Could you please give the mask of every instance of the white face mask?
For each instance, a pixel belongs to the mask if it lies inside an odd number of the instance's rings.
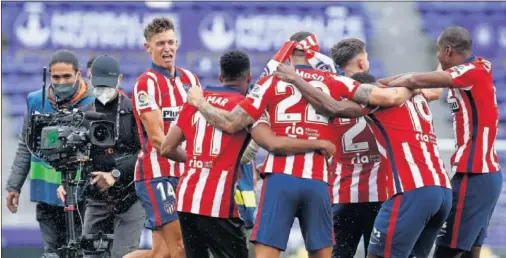
[[[99,101],[104,105],[110,101],[116,96],[117,92],[116,88],[104,87],[95,87],[94,90],[94,94],[95,98]]]

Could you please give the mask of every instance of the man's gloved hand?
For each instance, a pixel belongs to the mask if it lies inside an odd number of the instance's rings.
[[[99,188],[101,192],[105,191],[115,184],[116,180],[112,175],[110,172],[109,172],[108,172],[95,171],[90,173],[93,177],[92,182],[91,180],[91,185],[95,185]]]
[[[19,203],[19,199],[20,193],[15,191],[9,191],[8,193],[7,191],[6,204],[7,202],[7,207],[12,213],[16,213]]]

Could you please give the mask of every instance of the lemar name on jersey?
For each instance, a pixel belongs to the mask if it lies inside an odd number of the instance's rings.
[[[234,198],[235,184],[239,177],[238,165],[243,152],[249,141],[249,136],[245,129],[235,134],[228,134],[209,125],[204,117],[195,107],[185,104],[175,124],[182,129],[184,136],[187,141],[187,166],[188,172],[181,176],[177,192],[178,198],[178,211],[223,218],[238,217],[238,210]],[[207,87],[204,95],[209,103],[218,108],[230,111],[241,101],[246,97],[239,92],[232,88],[214,87]]]
[[[301,93],[295,86],[271,76],[267,76],[260,79],[244,101],[240,104],[256,121],[266,109],[269,115],[271,127],[277,135],[307,139],[332,139],[332,130],[329,124],[329,118],[320,114],[303,98]],[[329,182],[329,174],[327,170],[327,163],[324,156],[316,152],[311,152],[303,154],[280,156],[269,153],[262,169],[266,173],[283,173],[298,177],[324,181]],[[305,67],[297,70],[300,76],[317,88],[336,99],[349,98],[353,97],[355,86],[359,84],[351,79],[339,76],[333,76],[329,73]]]

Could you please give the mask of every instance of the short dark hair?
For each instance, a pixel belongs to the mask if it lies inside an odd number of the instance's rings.
[[[305,31],[299,31],[292,35],[289,40],[294,41],[300,42],[312,34],[312,33]],[[294,53],[301,56],[304,55],[304,51],[303,51],[299,49],[294,49],[293,52]]]
[[[91,68],[92,65],[96,58],[96,56],[92,56],[92,58],[91,56],[87,63],[87,68]]]
[[[222,77],[227,80],[233,80],[238,78],[244,75],[250,71],[250,60],[248,54],[242,51],[238,50],[233,50],[225,53],[221,56],[220,61],[220,65]]]
[[[359,54],[365,51],[365,43],[357,38],[351,38],[342,40],[336,44],[331,48],[331,56],[335,64],[339,66],[345,66],[348,62]]]
[[[472,47],[472,38],[468,30],[462,27],[456,26],[452,26],[445,29],[441,34],[439,40],[439,45],[444,47],[448,45],[460,53],[471,51]]]
[[[73,69],[73,70],[78,71],[79,69],[79,62],[77,56],[74,52],[67,50],[61,50],[54,53],[53,54],[49,63],[49,69],[51,72],[51,66],[58,63],[71,64]]]
[[[365,72],[354,73],[350,78],[351,78],[355,80],[360,83],[366,83],[371,84],[376,82],[376,78],[372,74]]]
[[[144,31],[144,35],[145,39],[149,41],[152,36],[156,34],[164,32],[170,30],[175,30],[175,26],[172,20],[166,17],[157,17],[159,18],[155,18],[145,27]]]
[[[299,42],[303,40],[312,34],[312,33],[305,31],[301,31],[297,32],[290,37],[290,41],[291,40]]]

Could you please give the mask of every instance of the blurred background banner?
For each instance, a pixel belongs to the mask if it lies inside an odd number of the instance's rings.
[[[434,70],[437,65],[435,43],[440,32],[447,26],[458,25],[466,28],[472,33],[474,53],[492,61],[500,113],[497,148],[501,165],[506,168],[506,39],[506,3],[499,2],[250,2],[235,2],[2,2],[2,187],[4,187],[12,164],[23,115],[26,110],[26,95],[30,92],[41,88],[41,68],[48,64],[51,54],[58,49],[68,49],[76,52],[80,59],[81,71],[85,74],[87,60],[92,56],[106,54],[119,58],[124,79],[119,87],[130,95],[136,79],[150,64],[150,58],[144,49],[143,27],[154,17],[167,16],[175,22],[179,43],[176,65],[194,71],[199,77],[203,85],[218,85],[219,58],[225,50],[240,49],[250,54],[253,78],[258,78],[265,64],[294,32],[305,30],[315,33],[325,54],[329,54],[331,46],[343,38],[356,37],[366,42],[371,64],[371,73],[378,77],[413,71],[421,72]],[[19,257],[32,257],[20,254],[29,247],[41,248],[41,239],[35,216],[35,204],[29,201],[29,182],[26,182],[21,193],[20,206],[17,214],[12,214],[2,206],[2,254],[15,253]],[[431,104],[437,137],[441,140],[440,151],[447,168],[449,159],[454,147],[450,112],[443,96],[440,101]],[[497,257],[506,252],[506,188],[492,217],[486,244],[495,253],[488,257]],[[296,223],[290,240],[288,254],[297,252],[304,245]],[[141,247],[149,248],[151,244],[150,234],[146,231],[141,240]],[[257,156],[257,162],[261,162],[266,153],[262,152]]]
[[[212,66],[223,51],[235,48],[243,50],[253,55],[254,71],[262,69],[266,62],[293,33],[300,30],[307,30],[317,33],[323,51],[328,52],[333,44],[344,37],[357,37],[366,41],[368,24],[360,12],[360,3],[348,3],[344,6],[331,6],[320,3],[299,3],[288,6],[284,3],[195,3],[175,2],[167,9],[153,8],[142,2],[125,3],[121,2],[95,3],[91,2],[43,3],[29,2],[31,3],[3,3],[2,7],[6,15],[2,17],[2,33],[7,36],[8,50],[17,63],[21,60],[30,61],[30,65],[23,68],[28,72],[38,69],[40,65],[37,59],[45,60],[48,51],[64,48],[80,51],[115,53],[123,62],[126,73],[140,74],[146,65],[132,67],[132,61],[139,59],[147,61],[148,57],[143,50],[143,28],[153,18],[159,16],[169,16],[175,23],[180,43],[178,65],[195,70],[199,75],[216,74],[216,67]],[[46,55],[40,55],[43,50]]]

